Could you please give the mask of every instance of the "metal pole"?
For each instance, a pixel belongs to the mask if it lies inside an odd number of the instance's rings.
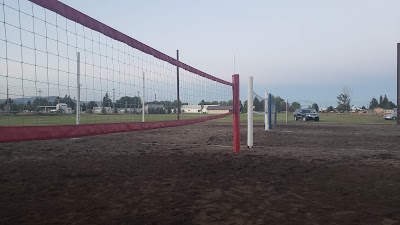
[[[237,155],[240,151],[240,117],[239,88],[239,76],[240,75],[236,74],[232,76],[232,81],[233,87],[232,85],[233,93],[233,143],[233,152]]]
[[[38,102],[39,106],[39,110],[40,112],[41,102],[41,94],[42,92],[40,88],[39,89],[38,93],[39,91],[39,104]]]
[[[264,102],[265,107],[264,105],[265,110],[264,119],[265,130],[267,131],[269,130],[268,115],[269,110],[268,106],[269,108],[268,99],[268,93],[266,89],[264,99],[265,99]]]
[[[142,93],[143,91],[142,96],[142,122],[145,122],[145,73],[143,70],[143,88]]]
[[[278,124],[277,123],[277,104],[276,101],[274,105],[275,105],[274,110],[275,108],[274,113],[274,125]]]
[[[254,77],[250,76],[248,82],[248,98],[247,111],[248,119],[247,123],[248,125],[247,144],[248,147],[251,148],[253,147],[253,78]]]
[[[10,113],[11,109],[10,111],[9,97],[9,93],[8,82],[7,84],[7,90],[6,105],[6,113]]]
[[[140,110],[139,98],[140,100],[140,91],[138,91],[137,98],[137,105],[136,103],[137,112],[140,113],[139,108]],[[136,113],[136,108],[135,111]]]
[[[80,123],[80,52],[77,52],[77,94],[76,111],[76,125],[79,125]]]
[[[271,107],[272,100],[270,92],[268,95],[268,129],[271,130],[272,128],[272,122],[271,124],[272,118],[272,105]]]
[[[288,123],[288,103],[289,105],[288,100],[287,98],[286,105],[286,123]]]
[[[397,43],[397,125],[400,125],[400,92],[400,43]]]
[[[112,106],[113,108],[113,112],[115,112],[115,90],[113,87],[113,102]]]
[[[177,120],[180,120],[180,91],[179,76],[179,66],[177,66]],[[179,61],[179,50],[177,50],[177,61]]]

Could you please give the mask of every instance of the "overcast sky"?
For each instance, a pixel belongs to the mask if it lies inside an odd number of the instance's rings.
[[[171,56],[179,49],[181,61],[208,73],[226,80],[231,80],[231,76],[234,72],[233,59],[236,55],[236,71],[241,77],[241,99],[246,100],[248,76],[254,76],[254,87],[257,93],[262,94],[266,89],[290,101],[297,100],[306,100],[319,103],[323,107],[336,104],[336,97],[346,85],[352,90],[353,104],[366,107],[373,96],[378,98],[380,94],[386,94],[390,100],[396,101],[396,43],[400,42],[400,0],[308,0],[298,1],[294,0],[266,1],[213,1],[209,0],[197,1],[143,1],[121,0],[116,1],[96,0],[61,0],[65,3],[94,18],[138,40]]]

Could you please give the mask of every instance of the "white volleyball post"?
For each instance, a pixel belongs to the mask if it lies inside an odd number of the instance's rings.
[[[269,129],[269,115],[270,111],[269,106],[269,102],[268,93],[266,89],[265,94],[264,103],[265,107],[264,105],[265,111],[264,109],[265,113],[264,122],[265,126],[265,130],[268,131]]]
[[[77,96],[76,109],[75,107],[76,113],[76,125],[79,125],[80,123],[80,52],[77,52]]]
[[[289,105],[288,100],[287,98],[286,105],[286,125],[288,122],[288,103]]]
[[[252,148],[253,146],[253,78],[254,77],[250,76],[248,82],[248,97],[247,110],[248,120],[247,118],[248,125],[247,144],[248,148]]]

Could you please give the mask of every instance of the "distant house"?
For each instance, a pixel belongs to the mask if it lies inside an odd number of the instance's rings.
[[[202,106],[200,105],[181,105],[181,112],[184,113],[202,113]]]
[[[319,108],[319,112],[323,113],[327,112],[327,108],[321,108],[323,107]]]
[[[395,112],[395,110],[393,109],[385,109],[384,112],[384,114],[391,114]]]
[[[383,114],[384,113],[384,109],[380,107],[376,107],[378,108],[375,108],[373,112],[377,114]]]
[[[208,107],[213,106],[219,106],[217,105],[182,105],[181,108],[181,112],[184,113],[208,113]]]
[[[68,114],[72,114],[73,112],[72,108],[70,107],[65,103],[59,103],[55,106],[38,106],[39,110],[43,112],[60,112]]]
[[[141,108],[117,108],[117,112],[120,114],[125,114],[123,113],[132,114],[136,114],[141,112]]]
[[[208,106],[207,109],[207,113],[210,114],[223,114],[228,113],[233,111],[233,106]]]
[[[102,114],[103,108],[104,108],[104,112],[107,114],[109,114],[113,113],[113,112],[111,107],[97,107],[93,107],[93,113],[96,114]]]
[[[356,106],[352,106],[351,108],[351,112],[354,113],[361,111],[362,109]]]

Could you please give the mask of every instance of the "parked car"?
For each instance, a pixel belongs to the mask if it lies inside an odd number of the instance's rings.
[[[384,115],[383,118],[383,119],[388,120],[397,120],[397,111],[395,111],[389,114]]]
[[[319,115],[315,110],[311,109],[297,109],[294,114],[294,118],[296,121],[300,119],[302,119],[304,121],[312,120],[317,121],[319,121]]]

